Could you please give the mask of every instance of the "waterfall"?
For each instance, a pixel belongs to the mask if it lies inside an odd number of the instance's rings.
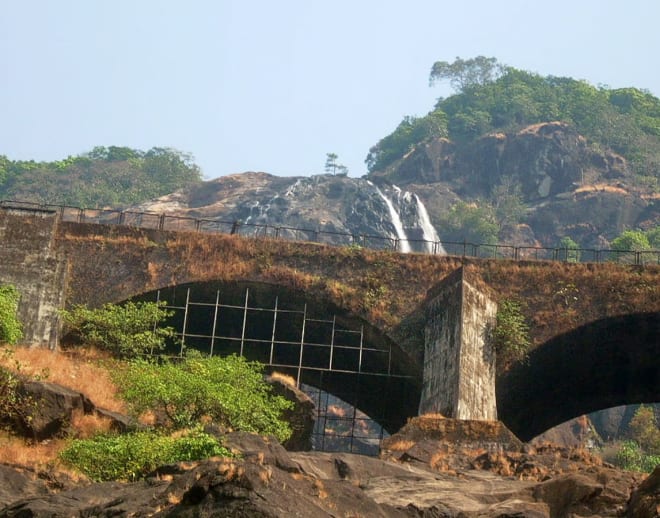
[[[411,252],[411,248],[408,242],[408,239],[405,233],[401,219],[392,202],[378,187],[374,185],[376,191],[385,202],[388,208],[393,226],[394,226],[400,245],[399,251],[403,253],[407,253]]]
[[[446,252],[440,242],[440,238],[431,222],[427,211],[421,199],[415,193],[414,195],[417,205],[417,210],[419,218],[419,224],[422,230],[424,240],[427,241],[426,246],[429,253],[434,253],[434,243],[438,243],[438,248],[435,253],[446,255]]]

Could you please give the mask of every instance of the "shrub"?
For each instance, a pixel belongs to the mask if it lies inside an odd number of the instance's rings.
[[[20,297],[18,290],[13,285],[0,285],[0,342],[4,342],[14,344],[22,338],[22,326],[17,317],[18,304]]]
[[[641,405],[636,411],[629,425],[630,437],[646,452],[650,454],[656,454],[660,455],[660,430],[657,425],[653,408],[649,406]]]
[[[192,427],[204,418],[209,418],[219,426],[251,432],[274,435],[281,441],[286,440],[292,432],[287,422],[281,420],[281,412],[292,407],[292,403],[280,396],[274,395],[263,379],[261,365],[237,356],[204,358],[199,355],[190,355],[179,361],[164,361],[160,363],[146,360],[132,360],[126,368],[113,374],[120,389],[119,395],[126,400],[134,413],[138,415],[150,410],[166,417],[168,425],[174,428]]]
[[[63,311],[63,318],[67,329],[78,335],[83,342],[89,345],[104,349],[121,358],[130,358],[164,349],[166,339],[174,337],[176,332],[170,327],[158,327],[162,322],[172,314],[165,309],[166,302],[160,302],[128,302],[122,305],[107,303],[99,309],[89,309],[84,306],[74,306],[71,311]]]
[[[0,419],[3,425],[7,425],[13,422],[17,421],[25,423],[33,406],[33,402],[31,398],[21,394],[18,390],[21,380],[19,373],[20,369],[20,364],[14,360],[14,371],[4,366],[12,360],[13,350],[5,347],[0,354],[2,356],[0,370]]]
[[[579,244],[569,237],[565,235],[559,242],[557,246],[559,250],[559,259],[568,262],[579,262],[581,254],[579,248]]]
[[[660,465],[660,455],[651,455],[645,453],[636,441],[631,440],[623,442],[616,455],[615,463],[623,469],[631,471],[645,472],[649,473],[654,470],[656,466]]]
[[[522,312],[521,303],[510,299],[504,299],[499,304],[496,319],[496,325],[493,332],[494,345],[499,358],[506,365],[524,360],[527,356],[531,343],[529,335],[529,327]]]
[[[232,456],[214,437],[195,429],[180,437],[172,437],[152,432],[138,432],[122,435],[100,435],[90,439],[74,440],[60,452],[60,459],[82,472],[94,481],[123,480],[135,480],[143,477],[163,465],[181,461],[197,460],[214,456]]]

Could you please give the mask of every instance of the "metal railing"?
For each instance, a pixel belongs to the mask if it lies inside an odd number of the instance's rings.
[[[158,230],[234,234],[252,238],[261,237],[311,242],[340,246],[353,246],[384,250],[400,251],[402,241],[406,241],[415,252],[438,254],[444,252],[448,255],[481,258],[575,262],[592,262],[596,263],[611,262],[638,265],[660,265],[660,250],[627,250],[522,246],[503,244],[482,244],[467,242],[431,241],[419,239],[413,240],[403,240],[377,235],[347,233],[343,232],[244,222],[171,215],[165,213],[143,212],[115,209],[91,209],[64,205],[46,204],[8,200],[0,200],[0,208],[35,212],[44,211],[57,214],[61,221],[125,226]]]

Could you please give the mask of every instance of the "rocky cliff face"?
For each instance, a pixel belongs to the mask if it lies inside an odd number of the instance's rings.
[[[138,210],[160,212],[240,223],[240,231],[244,234],[260,234],[265,226],[281,227],[280,234],[296,237],[294,229],[307,229],[312,233],[318,231],[324,234],[318,240],[340,244],[362,243],[361,239],[372,237],[369,246],[397,249],[401,251],[429,251],[426,245],[415,241],[438,241],[439,237],[430,222],[424,205],[416,194],[391,185],[378,186],[369,180],[328,175],[284,178],[262,173],[249,172],[220,178],[195,187],[190,190],[178,192],[138,206]]]
[[[491,199],[495,187],[505,179],[519,185],[526,211],[520,225],[504,229],[499,239],[506,244],[556,246],[561,237],[568,236],[585,248],[607,248],[610,240],[628,228],[649,228],[660,223],[660,193],[640,190],[634,187],[627,161],[613,152],[594,148],[568,124],[557,122],[535,124],[513,134],[490,134],[471,144],[459,146],[445,139],[433,140],[415,149],[386,171],[375,172],[364,178],[326,175],[307,177],[282,177],[252,172],[222,177],[141,205],[139,210],[171,213],[227,221],[239,221],[246,225],[242,232],[257,231],[263,225],[300,228],[330,233],[379,236],[381,247],[396,247],[401,251],[426,251],[430,248],[414,241],[444,239],[448,237],[444,222],[452,205],[461,200],[472,202]],[[327,234],[324,240],[347,244],[346,238]],[[410,248],[400,242],[411,241]]]
[[[634,228],[649,228],[660,223],[660,193],[638,189],[633,186],[631,171],[625,159],[611,151],[593,147],[567,123],[551,122],[532,125],[512,134],[496,133],[485,136],[470,144],[459,146],[445,139],[436,139],[418,147],[385,171],[375,172],[370,175],[373,181],[388,181],[420,194],[429,209],[433,221],[440,222],[454,199],[487,200],[492,196],[493,190],[504,178],[513,180],[519,186],[527,211],[524,221],[528,226],[527,232],[509,233],[508,238],[521,244],[539,244],[545,246],[555,246],[562,237],[569,236],[584,247],[607,248],[610,240],[624,230]]]

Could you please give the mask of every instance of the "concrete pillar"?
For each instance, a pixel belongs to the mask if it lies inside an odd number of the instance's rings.
[[[419,409],[419,414],[438,413],[450,418],[480,420],[497,420],[495,389],[495,354],[490,337],[495,321],[497,306],[483,283],[475,276],[471,276],[463,267],[449,276],[429,293],[430,301],[427,306],[427,320],[425,330],[425,349],[422,394]]]

